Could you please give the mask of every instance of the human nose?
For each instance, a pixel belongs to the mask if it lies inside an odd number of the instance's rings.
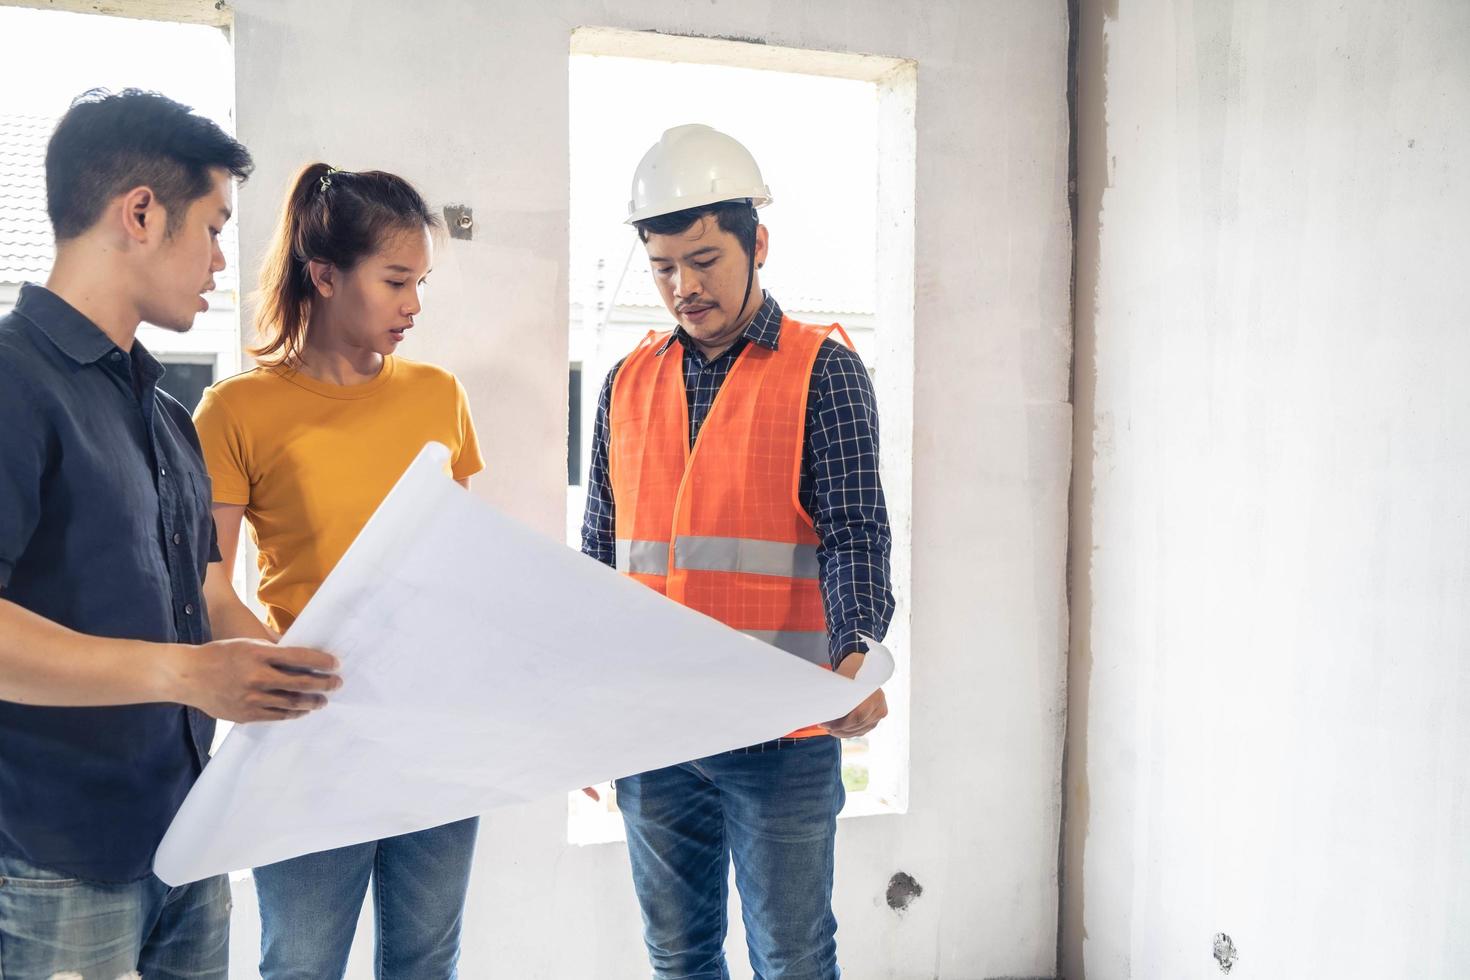
[[[682,268],[675,270],[674,285],[674,295],[676,300],[683,302],[696,297],[700,294],[702,285],[700,279],[692,269]]]

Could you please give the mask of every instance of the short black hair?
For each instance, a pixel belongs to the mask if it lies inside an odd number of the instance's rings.
[[[212,121],[161,94],[131,88],[115,94],[105,89],[93,89],[79,96],[59,122],[48,144],[45,163],[48,214],[58,243],[77,237],[94,225],[108,201],[133,187],[148,186],[169,213],[167,232],[176,230],[189,204],[210,192],[210,168],[220,167],[243,181],[254,168],[249,151]]]
[[[738,199],[690,208],[633,222],[642,243],[647,243],[650,234],[673,235],[682,233],[706,216],[715,216],[719,228],[737,237],[748,258],[754,255],[758,215],[750,199]]]

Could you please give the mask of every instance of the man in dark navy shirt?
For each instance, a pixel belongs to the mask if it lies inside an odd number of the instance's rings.
[[[227,976],[228,882],[222,877],[171,889],[150,873],[152,853],[207,758],[216,718],[245,721],[294,718],[313,710],[338,683],[335,659],[316,651],[284,648],[256,639],[210,639],[249,634],[243,609],[207,608],[201,586],[208,562],[218,561],[208,479],[188,412],[157,386],[164,369],[135,338],[140,321],[188,331],[224,261],[216,238],[230,215],[231,179],[249,174],[248,151],[212,123],[160,95],[89,93],[76,101],[51,138],[46,159],[48,203],[58,254],[46,286],[26,285],[13,312],[0,320],[0,934],[4,977],[69,973],[110,978],[138,971],[150,978]]]

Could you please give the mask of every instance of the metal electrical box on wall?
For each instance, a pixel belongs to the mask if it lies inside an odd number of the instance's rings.
[[[474,226],[472,208],[466,205],[446,205],[444,210],[445,221],[451,238],[457,239],[472,240]]]

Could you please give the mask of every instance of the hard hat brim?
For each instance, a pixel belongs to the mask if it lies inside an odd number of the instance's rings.
[[[773,198],[767,186],[758,188],[753,188],[750,193],[731,193],[727,191],[713,191],[702,194],[687,195],[650,204],[629,213],[624,223],[629,224],[677,212],[731,201],[750,200],[753,207],[760,209],[772,203]]]

